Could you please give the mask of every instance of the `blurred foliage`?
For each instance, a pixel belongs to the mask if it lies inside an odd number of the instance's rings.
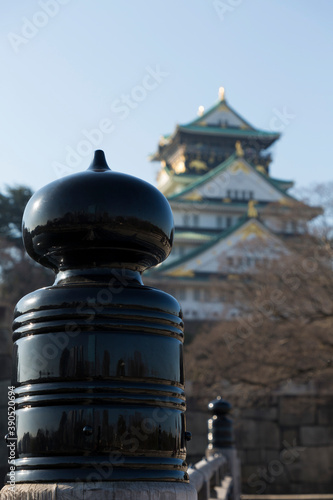
[[[7,186],[5,192],[0,194],[0,236],[12,244],[21,248],[23,247],[22,240],[22,233],[21,229],[23,212],[26,205],[33,193],[30,188],[23,186],[11,187]]]
[[[6,187],[5,191],[0,193],[0,298],[2,305],[12,310],[19,299],[23,296],[37,288],[48,285],[52,282],[52,273],[32,260],[25,252],[22,240],[22,217],[26,205],[33,193],[30,188],[23,186],[16,186],[14,187]],[[5,316],[10,317],[11,313]]]

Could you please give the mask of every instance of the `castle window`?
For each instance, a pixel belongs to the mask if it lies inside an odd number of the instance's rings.
[[[227,260],[228,266],[233,266],[234,262],[233,261],[233,257],[227,257]]]
[[[239,192],[239,194],[241,194],[242,195],[238,197],[238,191],[236,189],[235,194],[235,198],[237,199],[248,200],[253,199],[254,195],[253,191],[243,190]]]
[[[179,301],[180,300],[185,300],[186,298],[186,289],[184,288],[180,288],[178,294]]]
[[[232,221],[232,220],[230,216],[226,217],[226,226],[227,228],[231,227]]]
[[[188,214],[184,214],[186,215],[183,215],[183,224],[184,226],[188,226],[190,221],[189,215]]]
[[[216,217],[216,221],[217,225],[218,228],[222,228],[223,226],[223,217],[219,215],[219,216]]]
[[[194,288],[194,298],[196,301],[200,301],[201,297],[201,290],[196,288],[195,290]]]
[[[193,215],[193,225],[195,226],[199,226],[199,216],[197,215]]]

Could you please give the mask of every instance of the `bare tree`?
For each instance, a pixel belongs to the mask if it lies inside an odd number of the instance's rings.
[[[289,238],[286,243],[289,252],[281,253],[277,259],[258,262],[255,270],[220,282],[215,281],[214,286],[219,288],[226,301],[236,305],[237,315],[233,320],[227,319],[216,324],[210,331],[198,334],[186,350],[187,378],[191,380],[198,399],[204,407],[211,394],[222,393],[237,405],[251,405],[253,400],[266,395],[287,381],[315,383],[319,387],[324,385],[333,388],[333,340],[332,336],[333,318],[333,286],[331,225],[328,218],[324,230]]]

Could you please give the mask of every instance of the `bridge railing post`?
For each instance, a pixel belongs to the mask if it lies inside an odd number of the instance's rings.
[[[233,423],[229,415],[232,409],[232,407],[230,403],[218,396],[215,400],[211,401],[208,405],[209,412],[211,413],[211,417],[208,421],[208,445],[205,456],[210,457],[220,453],[226,458],[227,464],[223,464],[224,470],[223,475],[229,474],[232,480],[232,496],[233,500],[239,500],[241,492],[240,487],[241,478],[240,477],[240,463],[234,443]]]
[[[87,171],[62,178],[37,191],[27,205],[23,220],[23,237],[27,252],[36,261],[54,271],[57,276],[54,285],[36,291],[21,299],[16,308],[13,329],[15,374],[14,379],[16,403],[16,435],[9,437],[16,445],[16,456],[11,465],[15,473],[15,485],[9,484],[2,491],[1,499],[93,499],[124,498],[128,500],[155,499],[195,500],[197,495],[194,487],[189,484],[186,461],[186,441],[190,434],[186,432],[183,357],[183,321],[180,306],[173,297],[159,290],[144,286],[141,277],[143,271],[162,262],[171,251],[174,230],[171,209],[165,197],[152,185],[128,175],[112,172],[107,165],[103,151],[97,151],[94,160]]]

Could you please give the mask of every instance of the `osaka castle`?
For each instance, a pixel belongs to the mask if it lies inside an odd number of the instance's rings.
[[[219,319],[233,315],[232,305],[226,303],[218,285],[221,281],[239,279],[246,274],[255,272],[259,266],[288,252],[288,238],[301,235],[306,231],[307,223],[322,212],[320,208],[307,206],[288,193],[293,184],[290,180],[278,179],[270,175],[271,156],[269,149],[280,137],[279,133],[255,128],[231,107],[225,97],[224,89],[220,88],[218,102],[206,111],[200,105],[198,115],[193,121],[183,125],[178,125],[172,134],[162,136],[156,153],[151,156],[151,161],[159,161],[161,166],[158,176],[158,187],[167,198],[172,208],[175,224],[174,247],[167,261],[148,273],[146,281],[153,285],[157,284],[176,296],[182,306],[184,318],[194,320]]]

